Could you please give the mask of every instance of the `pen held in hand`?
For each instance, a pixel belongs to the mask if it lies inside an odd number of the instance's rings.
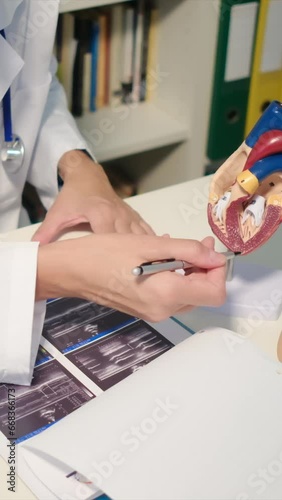
[[[166,271],[173,271],[181,269],[190,269],[197,266],[183,260],[169,259],[165,259],[160,261],[148,262],[144,263],[132,269],[132,274],[135,276],[141,276],[153,274]],[[227,260],[233,259],[236,254],[231,251],[225,251],[220,253],[226,257]]]

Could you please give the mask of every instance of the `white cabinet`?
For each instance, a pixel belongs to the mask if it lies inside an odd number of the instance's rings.
[[[159,11],[158,42],[157,46],[158,62],[155,69],[156,89],[153,99],[149,102],[125,105],[118,109],[105,108],[93,113],[87,113],[77,120],[78,127],[87,139],[91,148],[100,162],[117,161],[127,169],[133,177],[138,176],[140,193],[202,176],[204,172],[206,144],[213,76],[218,20],[218,0],[156,0]],[[112,0],[61,0],[61,12],[118,3]]]

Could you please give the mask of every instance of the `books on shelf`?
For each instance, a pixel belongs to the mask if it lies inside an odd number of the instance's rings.
[[[152,70],[152,65],[156,65],[157,10],[151,0],[137,0],[133,2],[116,4],[102,8],[95,8],[61,14],[59,22],[56,43],[56,53],[59,63],[58,76],[66,91],[69,108],[75,116],[80,116],[89,111],[95,111],[106,106],[116,107],[120,105],[152,99],[152,85],[149,81]]]
[[[99,33],[100,27],[98,21],[94,21],[92,26],[91,41],[91,65],[90,88],[90,111],[94,112],[96,109],[97,83],[97,72],[98,64],[99,42]]]
[[[147,21],[147,30],[148,30],[146,39],[147,41],[147,46],[144,47],[147,52],[143,58],[142,69],[143,67],[143,78],[146,78],[146,100],[151,101],[154,96],[154,92],[156,88],[156,84],[155,73],[157,65],[157,44],[158,22],[158,9],[153,7],[149,14],[149,18]]]
[[[132,94],[132,101],[136,102],[140,101],[141,77],[142,54],[144,39],[144,0],[139,0],[137,8],[136,18],[135,39],[134,54],[133,61]]]
[[[110,51],[110,65],[109,82],[110,104],[113,107],[120,105],[120,87],[122,79],[121,64],[122,43],[123,35],[124,5],[114,5],[111,12]]]
[[[99,30],[98,51],[97,72],[96,76],[97,82],[96,108],[99,109],[105,105],[107,99],[106,92],[106,84],[107,48],[107,44],[108,18],[107,14],[101,14],[98,18]]]
[[[77,45],[77,41],[74,37],[74,16],[69,13],[65,13],[64,16],[60,16],[58,25],[56,45],[56,55],[59,63],[58,72],[58,77],[63,84],[65,89],[68,105],[71,110],[72,96],[73,72],[73,68]]]
[[[126,7],[125,11],[124,20],[124,28],[122,42],[122,80],[121,84],[122,94],[122,102],[126,103],[130,101],[130,97],[132,92],[133,76],[133,67],[134,45],[134,9],[131,7]]]
[[[75,57],[73,67],[72,92],[72,96],[71,109],[74,116],[82,116],[84,109],[84,103],[86,99],[84,95],[86,86],[87,89],[87,79],[90,79],[89,63],[87,60],[87,54],[90,53],[90,47],[92,28],[92,19],[84,15],[82,16],[75,16],[74,29],[74,37],[77,42]],[[90,101],[90,89],[89,91],[89,103]],[[87,108],[89,108],[89,104],[87,104]]]

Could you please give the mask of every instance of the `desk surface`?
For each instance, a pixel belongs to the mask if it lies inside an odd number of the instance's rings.
[[[172,237],[200,239],[212,234],[206,218],[206,210],[210,177],[202,178],[137,196],[127,200],[130,205],[139,212],[158,234],[169,233]],[[236,331],[242,331],[246,325],[247,319],[219,315],[216,311],[208,312],[201,309],[196,309],[192,312],[176,316],[179,320],[195,330],[210,326],[221,326]],[[282,328],[282,316],[276,321],[260,321],[256,327],[248,328],[248,337],[263,349],[264,353],[277,360],[277,344]],[[253,263],[263,264],[273,268],[282,269],[281,249],[282,245],[282,232],[280,228],[271,240],[260,249],[247,257],[239,257]],[[2,239],[10,241],[28,241],[35,230],[35,226],[30,226],[2,236]],[[0,499],[32,499],[36,497],[19,487],[17,494],[11,493],[10,495],[2,496],[4,492],[0,492]],[[0,462],[0,477],[4,477],[4,464]],[[86,233],[78,232],[70,232],[68,236],[80,236]],[[216,246],[217,250],[225,249],[221,243],[217,241]]]
[[[158,234],[169,233],[172,237],[200,239],[213,234],[207,222],[206,211],[210,181],[210,176],[198,179],[158,190],[133,197],[127,200],[130,205],[141,214],[146,221],[151,225]],[[177,316],[179,320],[196,330],[209,326],[220,326],[236,331],[245,331],[246,319],[219,315],[216,311],[211,313],[199,308],[191,312]],[[236,257],[245,261],[264,265],[278,269],[282,269],[281,251],[282,247],[282,229],[279,229],[271,239],[260,249],[245,257]],[[279,320],[272,322],[260,322],[249,334],[253,340],[261,346],[265,352],[276,359],[277,342],[282,328],[282,315]],[[35,226],[30,226],[7,234],[4,238],[10,241],[28,240],[35,230]],[[65,237],[82,236],[85,232],[70,232]],[[220,250],[226,248],[217,240],[215,249]]]

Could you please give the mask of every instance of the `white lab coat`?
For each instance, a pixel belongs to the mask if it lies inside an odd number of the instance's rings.
[[[52,56],[60,0],[0,0],[0,29],[5,29],[6,41],[0,35],[0,103],[8,88],[11,87],[13,132],[21,137],[25,146],[25,157],[23,166],[16,172],[3,166],[0,159],[0,232],[4,232],[17,228],[21,206],[21,193],[26,180],[35,186],[45,207],[49,209],[57,194],[57,167],[60,157],[67,151],[74,149],[86,149],[87,147],[76,126],[73,118],[67,110],[64,92],[54,75],[57,66]],[[38,303],[34,308],[34,298],[36,275],[37,243],[9,244],[1,242],[0,250],[0,382],[10,382],[24,384],[30,384],[34,362],[44,317],[45,303]],[[3,114],[0,109],[0,140],[4,139]]]

